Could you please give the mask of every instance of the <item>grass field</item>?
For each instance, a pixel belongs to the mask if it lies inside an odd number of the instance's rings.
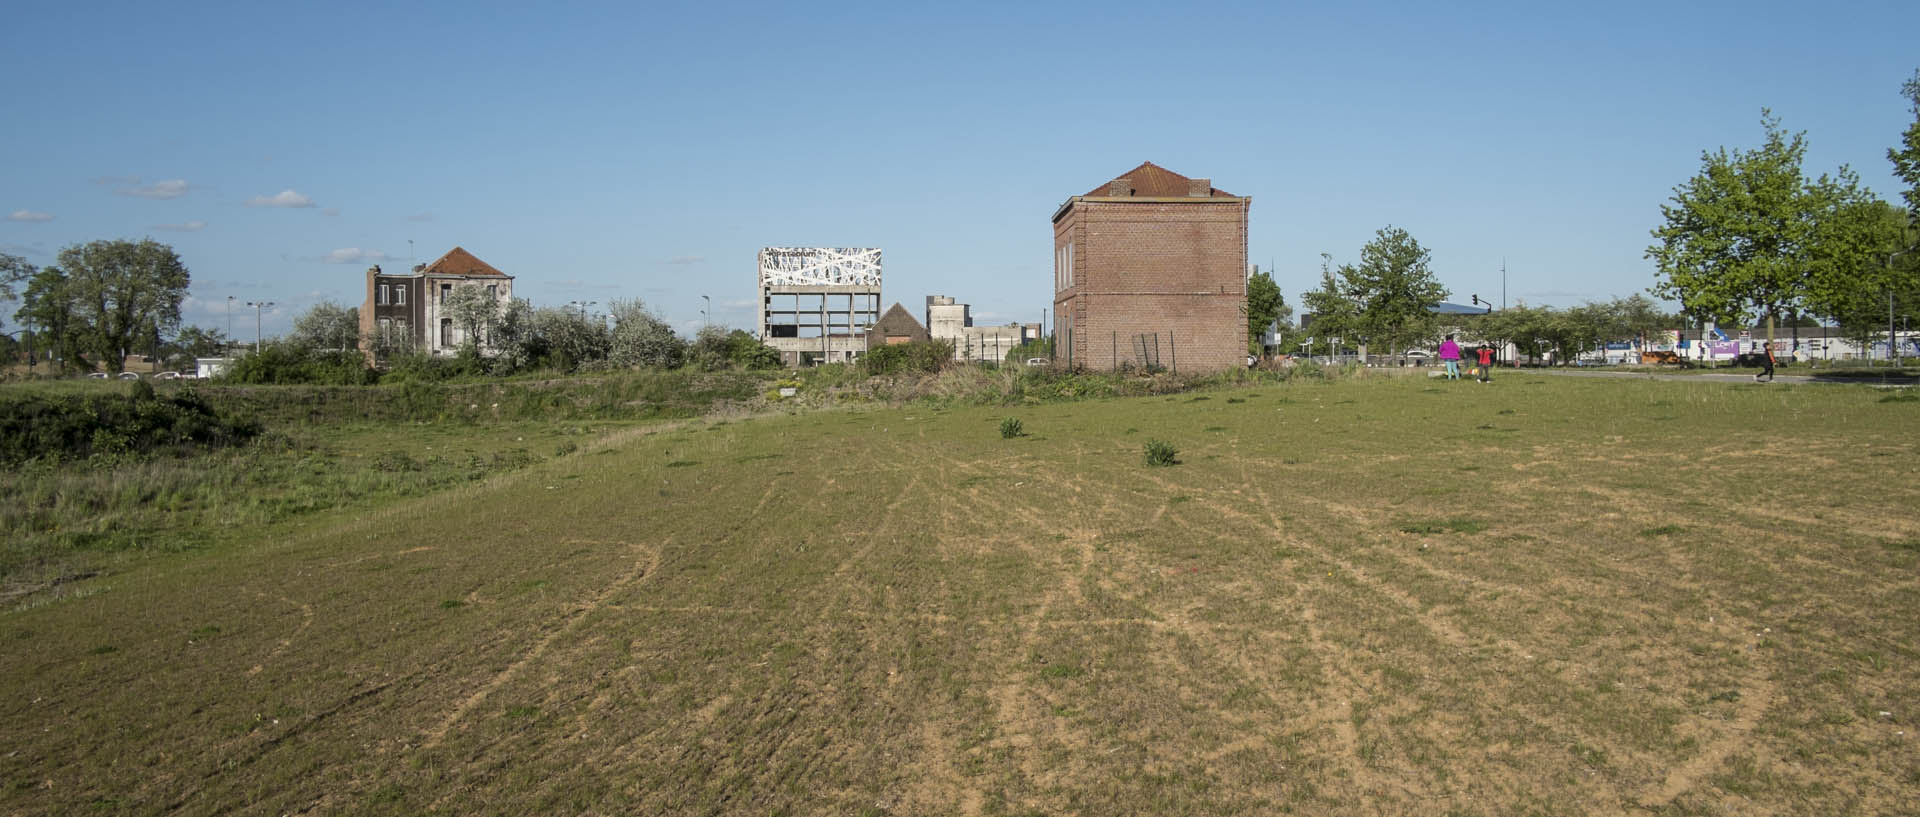
[[[1513,373],[1489,386],[1411,378],[1278,384],[1191,394],[1003,408],[890,408],[630,427],[516,470],[415,498],[304,515],[263,540],[153,558],[0,615],[0,814],[1192,814],[1911,814],[1920,784],[1920,527],[1919,402],[1868,388],[1572,379]],[[1177,465],[1148,468],[1142,454],[1150,438],[1177,446]],[[1005,417],[1019,417],[1025,436],[1002,437]]]

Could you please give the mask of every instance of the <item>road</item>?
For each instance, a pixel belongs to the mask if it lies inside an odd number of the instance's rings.
[[[1670,373],[1539,368],[1523,370],[1529,373],[1541,373],[1573,377],[1632,378],[1677,381],[1707,381],[1737,383],[1755,383],[1752,374]],[[1890,386],[1911,387],[1920,380],[1912,375],[1885,375],[1879,378],[1859,376],[1805,375],[1779,374],[1770,382],[1804,384],[1849,384],[1881,387]],[[1501,370],[1498,374],[1505,374],[1510,370]]]

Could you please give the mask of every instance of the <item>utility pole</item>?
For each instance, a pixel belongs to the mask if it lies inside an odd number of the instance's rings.
[[[710,297],[707,295],[702,295],[704,305],[702,310],[703,320],[703,328],[711,324],[710,311]]]
[[[229,295],[227,298],[227,332],[225,346],[221,352],[223,357],[230,353],[233,342],[232,310],[235,300],[235,296]]]
[[[274,306],[274,302],[247,302],[245,305],[256,308],[256,353],[259,353],[261,349],[262,329],[262,313],[264,308],[268,308]]]

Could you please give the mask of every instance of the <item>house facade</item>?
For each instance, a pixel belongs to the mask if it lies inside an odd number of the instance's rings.
[[[433,262],[415,266],[410,273],[388,273],[377,264],[366,271],[366,297],[359,312],[361,348],[371,362],[379,365],[390,351],[414,349],[436,356],[452,356],[468,342],[467,327],[447,306],[456,292],[465,289],[482,290],[502,311],[511,303],[513,278],[457,246]],[[474,339],[483,355],[494,353],[484,326]]]
[[[1249,197],[1236,196],[1213,187],[1209,178],[1190,178],[1147,162],[1083,195],[1071,197],[1054,212],[1054,364],[1092,369],[1162,368],[1180,371],[1215,371],[1244,366],[1247,348],[1245,312]]]

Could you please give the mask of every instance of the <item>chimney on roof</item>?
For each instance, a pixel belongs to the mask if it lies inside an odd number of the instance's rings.
[[[1206,178],[1194,178],[1189,180],[1188,197],[1209,197],[1211,194],[1211,180]]]
[[[426,264],[416,264],[413,268],[413,273],[419,273],[423,272],[426,267]]]
[[[1107,195],[1115,197],[1122,197],[1131,195],[1131,187],[1130,180],[1125,178],[1119,178],[1111,181],[1108,186]]]

